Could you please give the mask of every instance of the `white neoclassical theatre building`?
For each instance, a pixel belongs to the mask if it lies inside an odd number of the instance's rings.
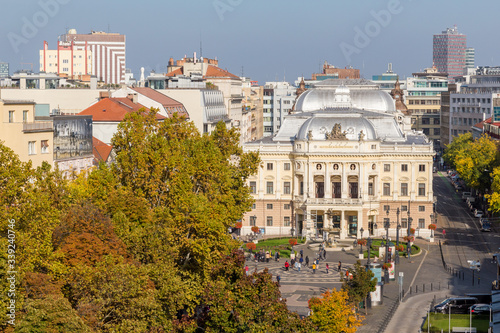
[[[245,216],[241,235],[251,234],[251,226],[257,226],[264,235],[301,236],[312,238],[356,238],[385,235],[388,227],[390,236],[395,236],[399,221],[400,236],[406,236],[408,228],[415,229],[415,236],[427,237],[430,233],[428,227],[433,218],[433,144],[422,133],[411,130],[410,119],[396,109],[394,100],[388,93],[378,89],[377,85],[368,80],[330,79],[317,84],[311,90],[299,89],[294,111],[285,117],[277,135],[243,145],[246,151],[259,151],[262,162],[257,174],[247,180],[256,202]]]

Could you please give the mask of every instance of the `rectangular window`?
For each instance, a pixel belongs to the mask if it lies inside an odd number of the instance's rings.
[[[401,183],[401,196],[408,196],[408,183]]]
[[[418,186],[418,195],[421,196],[425,196],[425,183],[419,183]]]
[[[273,208],[273,204],[267,204],[267,209],[268,209],[272,210]]]
[[[9,123],[13,123],[14,121],[14,111],[9,111]]]
[[[382,226],[385,228],[390,226],[390,219],[388,218],[384,218],[383,221],[384,225]]]
[[[302,180],[300,183],[300,187],[299,194],[302,195],[304,194],[304,183]]]
[[[267,170],[273,170],[273,163],[267,163]]]
[[[256,204],[254,204],[256,203],[252,204],[252,209],[256,209]]]
[[[284,170],[286,170],[286,171],[290,170],[291,164],[289,163],[284,163]]]
[[[419,212],[425,212],[425,206],[419,206]]]
[[[408,227],[407,222],[407,218],[402,218],[401,221],[401,226],[404,230],[405,229]]]
[[[291,183],[289,182],[284,182],[283,191],[284,194],[290,194],[291,192]]]
[[[284,209],[286,210],[290,210],[290,204],[284,204]]]
[[[256,194],[256,182],[254,181],[250,181],[250,191],[252,194]]]
[[[29,141],[28,144],[28,151],[29,155],[33,155],[36,154],[36,141]]]
[[[369,182],[368,185],[368,195],[374,195],[374,184],[373,182]]]
[[[273,217],[271,216],[267,216],[266,221],[266,225],[269,226],[273,226]]]
[[[285,216],[284,219],[284,226],[286,227],[290,226],[290,218],[289,216]]]
[[[49,153],[49,151],[48,140],[41,140],[41,153],[44,154]]]
[[[389,172],[390,170],[390,164],[384,164],[384,171]]]
[[[256,216],[250,216],[250,226],[255,226],[256,224]]]
[[[408,170],[408,165],[406,164],[402,164],[401,167],[401,171],[403,172],[407,172]]]
[[[273,182],[267,182],[266,187],[266,193],[269,194],[273,194],[274,190],[273,189]]]
[[[28,112],[29,111],[25,110],[23,112],[23,123],[29,122],[28,121]]]
[[[408,211],[408,206],[406,205],[402,205],[401,208],[402,213],[403,212]]]
[[[418,228],[423,229],[425,228],[425,220],[426,219],[422,218],[418,220]]]
[[[383,195],[386,196],[390,196],[390,183],[384,183],[383,186]]]
[[[386,211],[390,210],[390,205],[384,205],[383,208],[384,212],[388,212]]]
[[[425,172],[425,164],[420,164],[419,167],[419,172]]]

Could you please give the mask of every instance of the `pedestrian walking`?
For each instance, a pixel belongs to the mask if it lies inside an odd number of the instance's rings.
[[[287,260],[285,263],[285,271],[288,271],[289,269],[289,264]]]
[[[341,265],[342,267],[341,261],[339,261],[338,266],[338,272],[341,272]]]
[[[303,249],[301,249],[300,252],[301,258],[303,255]]]
[[[249,275],[249,268],[247,264],[245,267],[245,271],[247,276]]]
[[[323,259],[326,260],[326,251],[327,250],[323,249]]]
[[[329,270],[329,265],[327,262],[326,267],[326,274],[328,274]]]
[[[314,262],[312,266],[313,272],[314,275],[316,270],[316,265]]]
[[[303,264],[304,259],[303,258],[302,256],[300,259],[299,257],[299,263],[302,264]]]
[[[442,231],[443,239],[445,237],[446,233],[445,229],[443,229]]]
[[[275,261],[278,261],[278,255],[279,255],[277,250],[275,253]]]
[[[299,263],[301,262],[297,263],[298,272],[300,272],[301,268],[301,263]]]
[[[279,274],[276,276],[276,278],[278,285],[279,287],[280,285],[281,278]]]
[[[309,262],[309,258],[306,254],[305,263],[308,268]]]

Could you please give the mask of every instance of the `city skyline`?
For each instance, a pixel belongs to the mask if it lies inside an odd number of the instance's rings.
[[[188,1],[180,3],[166,2],[150,3],[137,7],[130,1],[101,3],[93,0],[84,3],[68,0],[24,1],[24,6],[14,3],[4,3],[4,12],[10,13],[2,22],[0,60],[10,63],[10,73],[22,69],[39,69],[38,55],[44,40],[55,47],[58,37],[73,28],[82,34],[98,31],[114,32],[127,35],[126,65],[138,80],[141,66],[147,74],[152,70],[166,72],[169,58],[180,59],[185,55],[190,56],[195,52],[206,57],[219,59],[219,66],[237,75],[249,77],[263,85],[266,81],[286,80],[292,82],[302,75],[309,79],[313,73],[320,72],[324,61],[341,68],[348,66],[360,69],[361,76],[369,79],[373,75],[386,72],[388,62],[393,64],[393,70],[403,78],[432,65],[432,36],[456,24],[460,32],[467,35],[467,46],[475,48],[477,66],[494,66],[500,64],[492,43],[483,37],[485,32],[498,30],[500,25],[493,16],[500,4],[491,0],[480,3],[490,9],[481,13],[481,18],[471,18],[470,13],[454,1],[439,2],[402,0],[376,1],[365,1],[350,3],[319,1],[307,6],[297,1],[252,2],[241,0]]]

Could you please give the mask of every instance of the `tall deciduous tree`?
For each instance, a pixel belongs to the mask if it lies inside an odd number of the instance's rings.
[[[258,155],[253,153],[243,153],[238,146],[238,134],[233,130],[227,130],[223,123],[218,124],[216,129],[211,135],[200,135],[192,123],[176,116],[159,122],[156,117],[157,110],[151,109],[130,113],[118,127],[118,131],[112,140],[116,153],[116,173],[121,184],[131,189],[135,195],[144,198],[155,211],[156,237],[171,248],[170,253],[174,258],[174,262],[183,270],[206,277],[206,269],[216,262],[221,255],[229,253],[231,249],[237,247],[237,243],[230,238],[227,231],[250,208],[252,201],[249,190],[245,185],[246,178],[256,171],[259,161]]]
[[[311,311],[310,320],[319,332],[340,333],[353,333],[357,331],[357,327],[361,326],[362,317],[356,314],[354,305],[349,301],[349,297],[346,290],[328,290],[322,294],[320,298],[312,298],[309,302],[309,307]]]
[[[471,133],[466,133],[454,138],[452,142],[446,146],[443,156],[443,158],[447,165],[453,168],[456,168],[456,164],[458,153],[467,147],[473,140]]]
[[[367,269],[363,266],[359,260],[354,264],[353,268],[349,268],[348,270],[352,278],[346,279],[343,284],[342,289],[348,293],[349,298],[354,304],[358,304],[364,300],[365,302],[365,310],[366,308],[366,299],[369,293],[375,291],[377,282],[377,280],[374,276],[373,272]]]
[[[495,141],[485,134],[478,139],[468,143],[461,149],[456,152],[454,164],[461,177],[469,186],[482,192],[490,188],[491,184],[490,174],[493,170],[494,167],[498,166],[498,147]]]

